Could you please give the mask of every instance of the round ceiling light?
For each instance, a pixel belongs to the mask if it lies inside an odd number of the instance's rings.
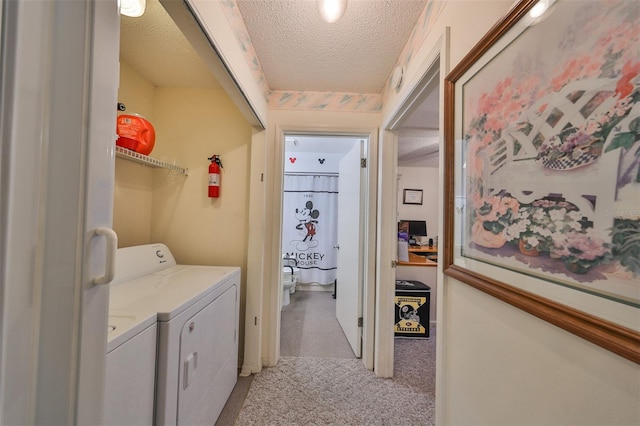
[[[333,23],[337,21],[344,13],[346,9],[347,5],[347,0],[317,0],[317,4],[319,12],[323,20],[329,23]]]
[[[146,0],[120,0],[120,14],[131,17],[139,17],[143,15],[145,11],[146,5]]]

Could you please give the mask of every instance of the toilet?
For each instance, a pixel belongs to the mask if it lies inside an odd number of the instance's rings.
[[[283,287],[282,300],[282,307],[289,305],[290,301],[290,294],[294,294],[298,278],[299,269],[296,265],[295,259],[291,259],[283,256],[283,265],[281,279]]]

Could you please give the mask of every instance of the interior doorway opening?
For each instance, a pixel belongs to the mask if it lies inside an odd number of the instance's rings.
[[[439,114],[439,97],[438,72],[427,86],[404,116],[397,129],[398,150],[397,159],[397,178],[396,221],[398,225],[398,258],[395,273],[394,363],[393,368],[394,378],[403,379],[408,373],[435,395],[436,356],[436,315],[438,252],[438,234],[441,206],[439,202],[440,173],[439,162],[440,143]],[[440,68],[438,62],[433,67]],[[406,367],[409,361],[412,368]]]
[[[364,191],[366,180],[362,160],[366,161],[367,135],[302,134],[295,133],[284,136],[283,191],[281,210],[281,257],[279,267],[282,272],[280,289],[280,356],[360,357],[362,353],[362,334],[358,319],[362,317],[364,241],[365,216],[361,213],[365,205]]]
[[[392,133],[395,144],[393,167],[394,189],[394,208],[388,211],[389,224],[395,227],[396,266],[389,275],[394,278],[393,293],[381,297],[394,301],[395,318],[393,343],[387,346],[392,352],[392,362],[386,364],[394,377],[402,373],[400,367],[408,350],[419,360],[414,366],[413,373],[435,390],[436,363],[435,358],[436,323],[438,300],[438,283],[442,268],[438,266],[438,237],[442,229],[440,213],[442,206],[441,174],[443,137],[440,107],[443,94],[439,82],[446,71],[440,59],[440,46],[436,46],[424,74],[397,109],[395,114],[388,120],[386,128]],[[409,287],[415,290],[416,303],[398,303],[400,297]],[[412,235],[403,225],[409,228],[411,223],[420,223],[423,230]],[[409,333],[403,333],[401,329],[409,319],[415,328]],[[413,314],[410,318],[402,316],[403,307],[406,315]]]

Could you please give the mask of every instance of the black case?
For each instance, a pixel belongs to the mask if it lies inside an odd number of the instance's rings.
[[[429,338],[430,298],[430,287],[424,283],[419,281],[405,280],[396,280],[395,293],[395,320],[394,331],[396,337],[423,338]]]

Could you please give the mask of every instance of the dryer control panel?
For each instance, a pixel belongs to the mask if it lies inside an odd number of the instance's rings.
[[[165,269],[176,265],[175,259],[168,247],[164,244],[160,243],[121,248],[116,251],[116,273],[111,285],[114,285]]]

